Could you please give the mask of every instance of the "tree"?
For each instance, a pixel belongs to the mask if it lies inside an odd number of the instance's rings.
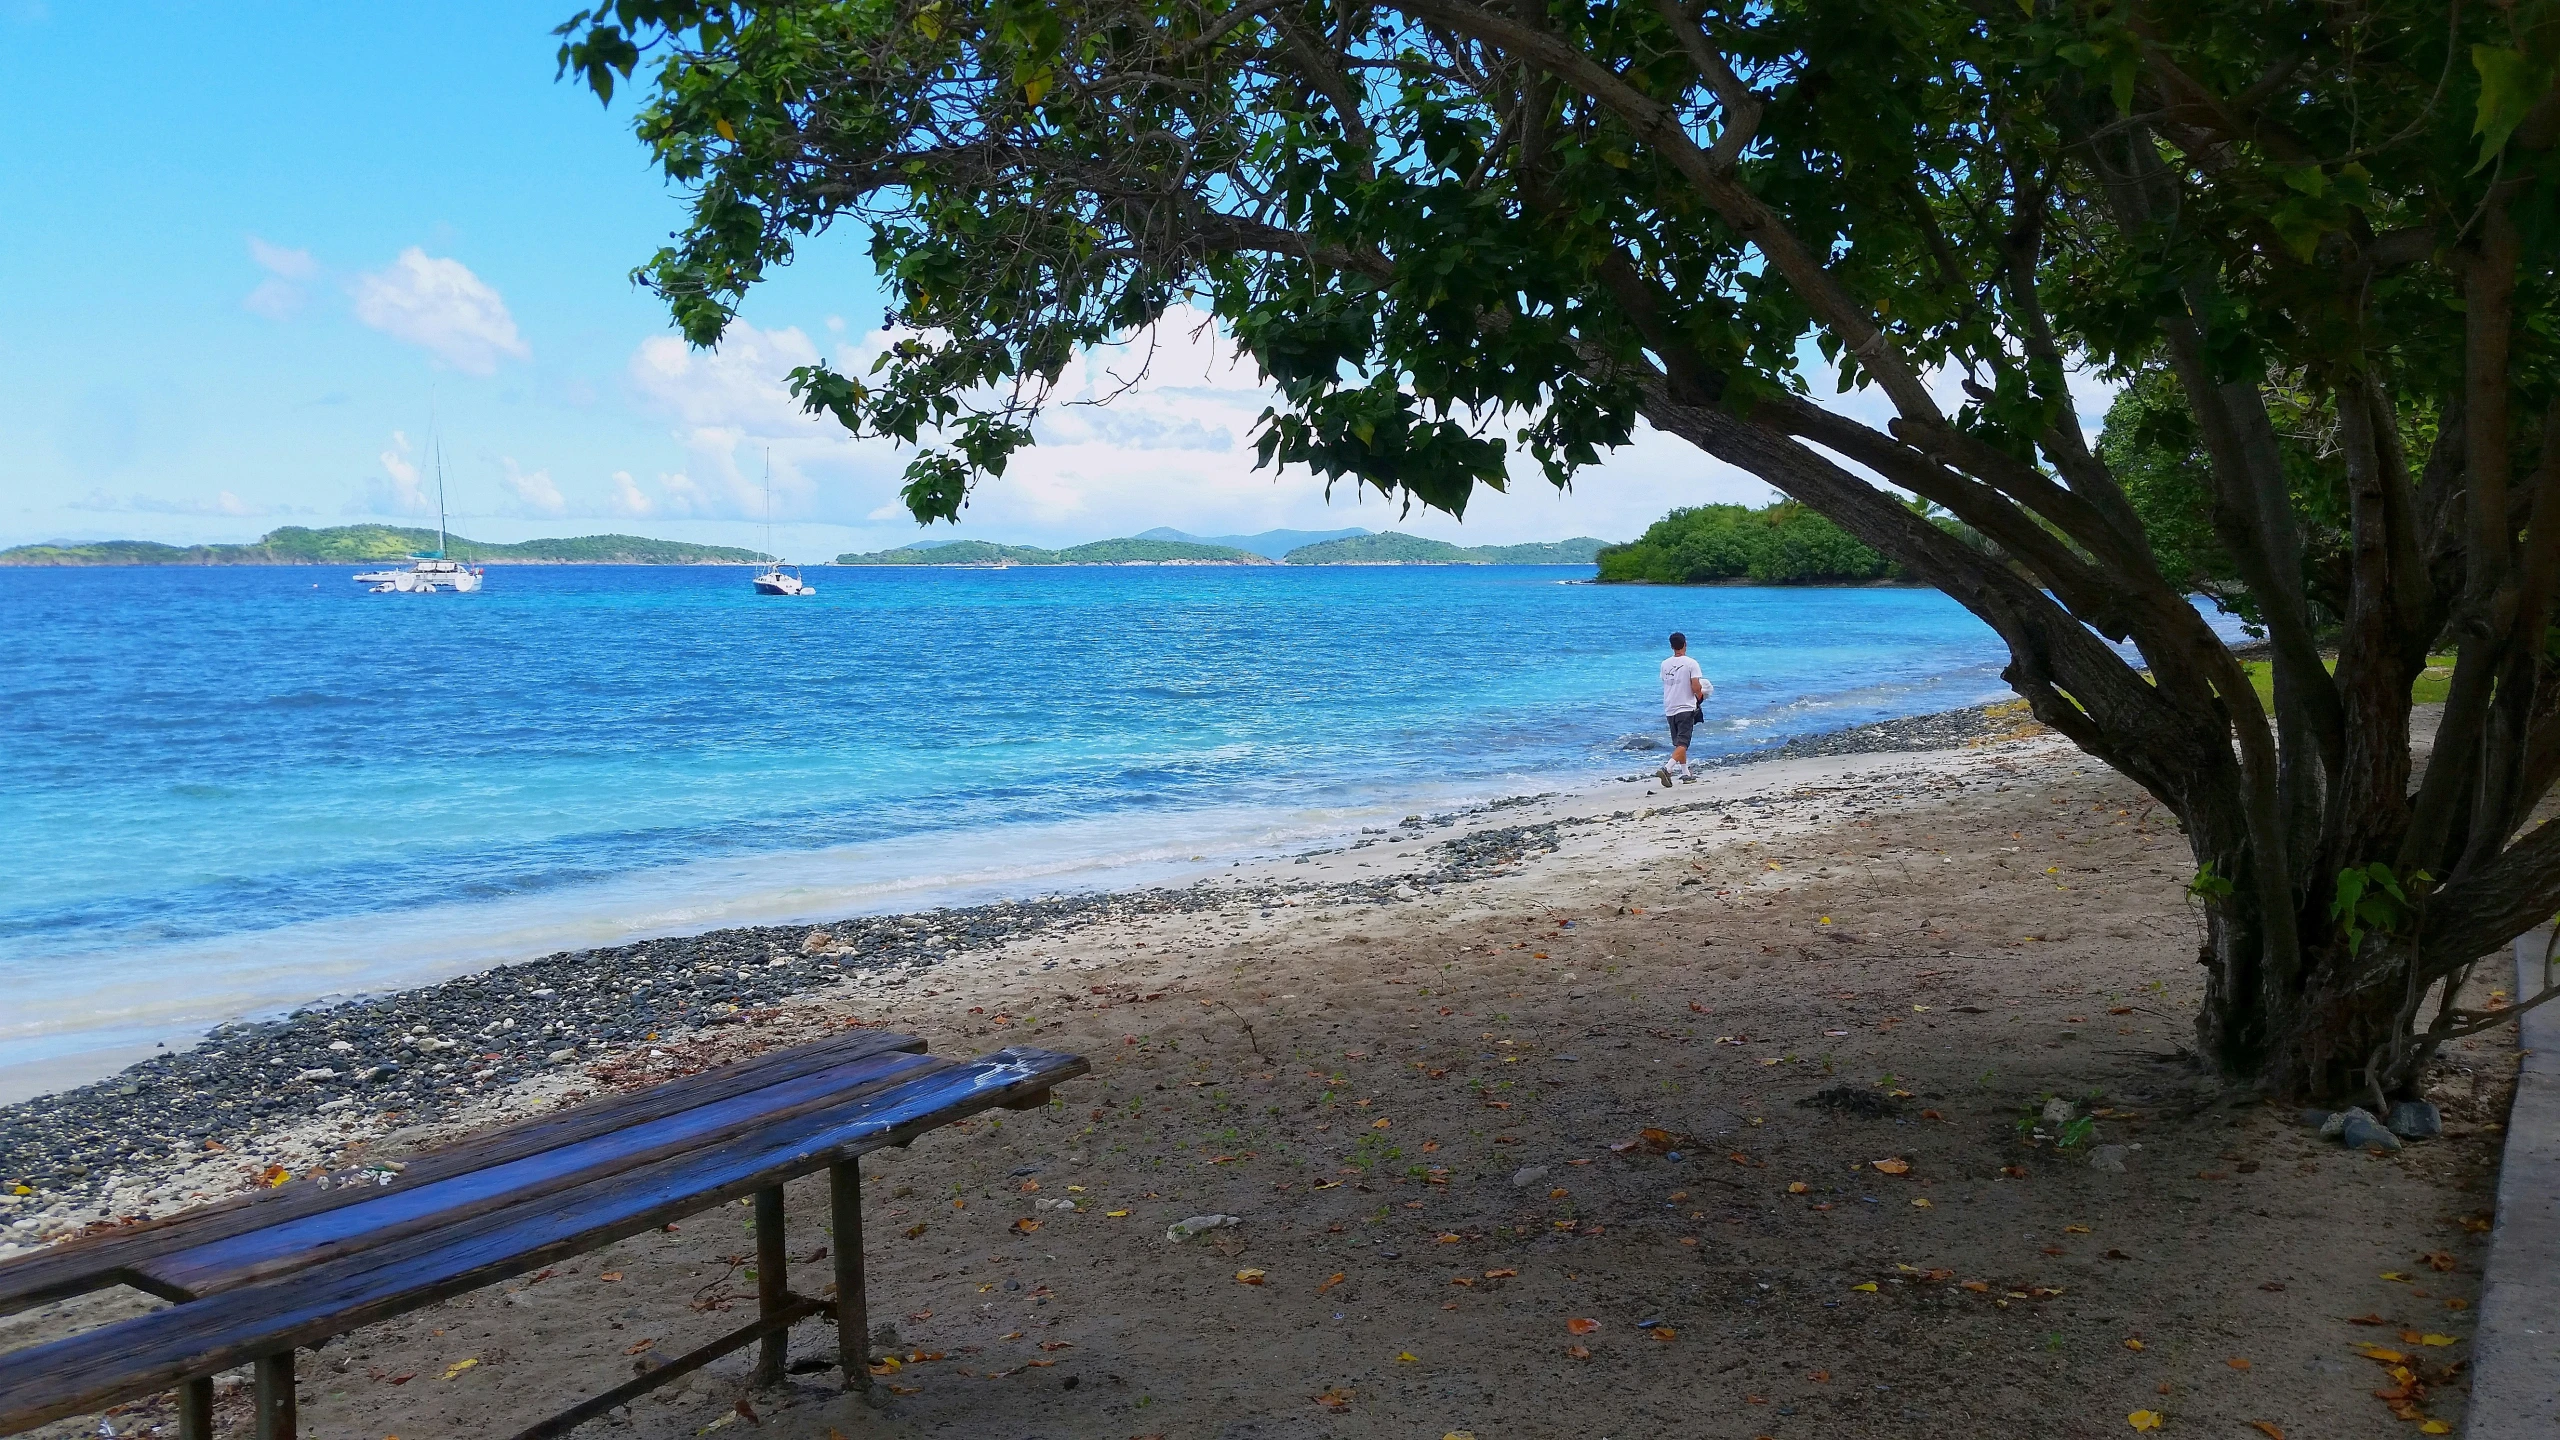
[[[1271,379],[1259,455],[1453,513],[1530,461],[1559,486],[1645,423],[1753,474],[1979,615],[2008,645],[2008,677],[2042,721],[2158,796],[2185,824],[2208,917],[2200,1048],[2215,1065],[2284,1091],[2406,1093],[2440,1040],[2481,1022],[2453,997],[2473,962],[2560,907],[2560,826],[2524,824],[2560,770],[2560,681],[2549,640],[2560,561],[2560,428],[2553,377],[2555,30],[2545,1],[2452,8],[2403,0],[1824,0],[610,0],[563,26],[562,65],[603,94],[649,63],[639,128],[668,177],[694,190],[691,224],[642,271],[694,343],[713,343],[744,296],[809,234],[859,224],[894,298],[892,348],[869,374],[796,371],[796,393],[852,430],[918,445],[904,494],[919,518],[952,517],[1020,446],[1069,358],[1203,306]],[[2273,707],[2187,599],[2192,566],[2166,570],[2133,493],[2081,433],[2067,388],[2074,368],[2123,375],[2163,367],[2192,426],[2212,540],[2267,635]],[[2339,589],[2321,603],[2293,465],[2309,457],[2336,503]],[[2424,777],[2411,761],[2409,687],[2438,643],[2460,656]],[[2332,439],[2288,458],[2287,405]]]
[[[1891,574],[1887,561],[1824,517],[1795,502],[1782,501],[1758,510],[1725,503],[1676,509],[1634,541],[1600,551],[1597,577],[1604,581],[1647,581],[1655,583],[1697,583],[1745,579],[1764,584],[1838,584],[1880,580]]]

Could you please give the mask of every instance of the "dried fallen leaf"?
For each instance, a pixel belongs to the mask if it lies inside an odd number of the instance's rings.
[[[2091,1233],[2090,1227],[2079,1225],[2067,1225],[2062,1228],[2066,1234],[2087,1234]]]
[[[1395,1358],[1397,1363],[1418,1363],[1420,1358],[1409,1351],[1401,1351]]]
[[[2454,1256],[2445,1252],[2430,1252],[2421,1257],[2430,1269],[2439,1272],[2450,1272],[2456,1269],[2457,1262]]]
[[[2139,1352],[2145,1349],[2145,1343],[2137,1338],[2127,1338],[2121,1343],[2129,1350]]]
[[[1988,1282],[1976,1281],[1965,1281],[1960,1284],[1959,1288],[1976,1293],[1987,1293],[1990,1288]]]
[[[1595,1332],[1600,1328],[1600,1322],[1594,1318],[1569,1318],[1565,1325],[1569,1333],[1576,1335],[1587,1335]]]
[[[1879,1287],[1876,1282],[1869,1281],[1851,1287],[1853,1291],[1869,1293],[1876,1293]]]
[[[1809,1373],[1808,1380],[1818,1383],[1827,1383],[1831,1377],[1827,1369],[1818,1369]]]
[[[1787,1194],[1804,1194],[1809,1192],[1810,1187],[1806,1182],[1796,1181],[1790,1183],[1787,1187]]]
[[[1591,1358],[1592,1352],[1582,1345],[1577,1344],[1568,1346],[1565,1353],[1571,1358],[1578,1360],[1587,1360]]]
[[[2131,1428],[2137,1431],[2151,1431],[2160,1429],[2163,1424],[2163,1418],[2159,1413],[2146,1409],[2138,1409],[2128,1414],[2126,1418]]]
[[[927,1232],[928,1226],[923,1223],[917,1223],[906,1228],[903,1233],[904,1237],[911,1240],[919,1237]]]
[[[1105,1212],[1107,1218],[1126,1218],[1131,1212],[1125,1209],[1118,1209]]]
[[[2349,1318],[2346,1322],[2352,1325],[2381,1327],[2387,1323],[2378,1313],[2368,1313],[2367,1315]]]
[[[1339,1389],[1329,1389],[1313,1397],[1315,1403],[1332,1410],[1339,1411],[1347,1409],[1352,1399],[1352,1392]]]
[[[1910,1166],[1909,1161],[1896,1157],[1892,1157],[1871,1162],[1874,1169],[1886,1174],[1899,1176],[1908,1173]]]
[[[1237,1271],[1234,1277],[1238,1283],[1250,1286],[1259,1286],[1265,1284],[1266,1274],[1265,1270],[1257,1268],[1248,1268]]]
[[[2422,1336],[2418,1343],[2425,1346],[2434,1347],[2450,1346],[2457,1343],[2456,1337],[2438,1333],[2427,1333]]]
[[[1485,1269],[1483,1276],[1488,1279],[1495,1279],[1516,1278],[1519,1272],[1512,1268]]]
[[[2358,1353],[2369,1359],[2388,1365],[2403,1364],[2407,1358],[2402,1352],[2367,1343],[2357,1346]]]
[[[2442,1435],[2451,1433],[2452,1428],[2449,1423],[2439,1419],[2426,1419],[2418,1428],[2420,1433],[2430,1435]]]
[[[1337,1272],[1317,1287],[1316,1293],[1321,1295],[1344,1283],[1347,1277],[1345,1273]]]
[[[2272,1440],[2287,1440],[2286,1432],[2273,1422],[2264,1420],[2253,1420],[2250,1425]]]
[[[1025,1217],[1012,1222],[1011,1229],[1018,1233],[1026,1235],[1036,1232],[1041,1228],[1042,1222]]]
[[[2251,1362],[2245,1358],[2239,1357],[2233,1357],[2226,1360],[2226,1365],[2233,1370],[2245,1372],[2252,1368]]]
[[[625,1349],[622,1353],[627,1356],[639,1354],[653,1347],[655,1342],[654,1337],[641,1339]]]
[[[481,1362],[475,1357],[459,1361],[448,1367],[441,1377],[449,1382]]]
[[[1676,1339],[1678,1331],[1674,1328],[1667,1326],[1657,1326],[1650,1331],[1652,1337],[1658,1341],[1667,1342]]]

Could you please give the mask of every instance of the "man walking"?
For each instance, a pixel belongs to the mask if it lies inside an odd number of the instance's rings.
[[[1685,634],[1675,631],[1668,637],[1672,654],[1660,664],[1664,710],[1674,747],[1670,759],[1657,771],[1663,787],[1669,788],[1678,780],[1694,780],[1687,763],[1687,752],[1696,724],[1701,720],[1703,701],[1714,693],[1696,661],[1687,655]]]

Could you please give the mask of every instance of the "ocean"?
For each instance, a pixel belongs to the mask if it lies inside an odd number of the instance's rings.
[[[758,598],[740,568],[492,567],[483,594],[367,595],[339,567],[0,569],[0,988],[0,1101],[98,1075],[225,1019],[434,980],[507,960],[654,935],[1071,890],[1176,882],[1425,812],[1648,770],[1659,758],[1628,744],[1662,734],[1656,669],[1667,631],[1683,628],[1717,690],[1697,750],[1712,757],[1832,728],[2006,697],[1997,638],[1932,590],[1599,587],[1582,567],[815,569],[813,599]]]

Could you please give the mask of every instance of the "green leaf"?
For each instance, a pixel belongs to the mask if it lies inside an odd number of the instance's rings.
[[[2472,62],[2481,79],[2481,91],[2473,132],[2481,137],[2482,148],[2473,173],[2489,165],[2504,147],[2513,132],[2548,85],[2547,72],[2518,51],[2477,44],[2472,49]]]

